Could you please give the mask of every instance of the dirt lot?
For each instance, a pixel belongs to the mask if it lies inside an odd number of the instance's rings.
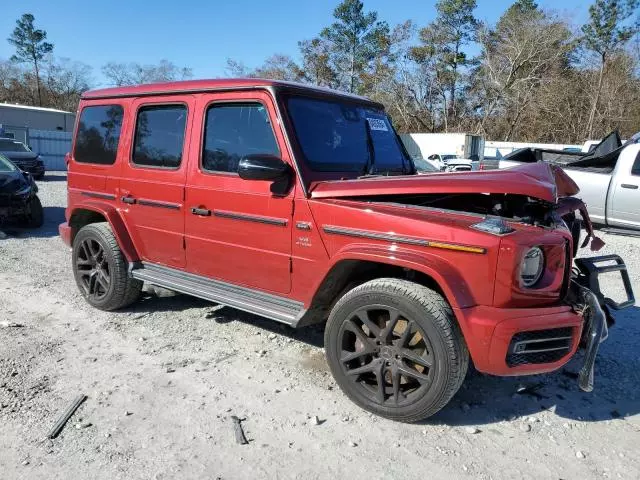
[[[145,479],[192,478],[351,478],[532,478],[640,478],[640,407],[640,310],[637,306],[620,314],[607,342],[602,345],[596,368],[596,392],[581,394],[571,373],[580,369],[580,359],[572,360],[563,373],[521,378],[501,378],[472,374],[449,406],[425,424],[404,425],[377,418],[355,407],[336,387],[324,362],[321,331],[316,328],[294,331],[269,321],[188,297],[147,294],[143,301],[124,311],[108,314],[90,308],[80,297],[71,274],[69,252],[57,236],[57,224],[62,221],[66,199],[64,174],[53,174],[40,184],[47,224],[37,232],[11,231],[0,244],[0,479],[64,478]],[[636,292],[640,295],[640,240],[602,234],[608,252],[620,253],[629,263]],[[57,417],[80,392],[89,396],[57,439],[43,439]],[[236,445],[230,415],[240,416],[250,444]],[[534,395],[516,393],[520,386],[539,386]]]

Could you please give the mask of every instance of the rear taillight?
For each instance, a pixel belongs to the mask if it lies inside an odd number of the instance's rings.
[[[483,162],[480,162],[479,166],[479,170],[485,170],[485,166]]]

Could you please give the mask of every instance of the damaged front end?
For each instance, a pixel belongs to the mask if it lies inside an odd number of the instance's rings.
[[[424,227],[426,239],[445,242],[452,240],[462,245],[480,245],[488,252],[495,252],[494,272],[489,262],[472,264],[451,255],[451,264],[462,264],[461,274],[481,300],[458,310],[460,322],[470,334],[468,344],[476,368],[483,372],[498,375],[536,374],[554,371],[566,364],[579,348],[585,348],[584,364],[579,376],[579,387],[586,392],[593,389],[593,371],[599,345],[606,338],[613,319],[610,310],[625,308],[635,303],[625,264],[619,256],[576,258],[579,248],[589,247],[592,252],[598,252],[605,244],[595,233],[585,204],[578,198],[579,188],[563,170],[556,166],[540,162],[496,171],[322,182],[312,187],[312,198],[331,200],[352,208],[385,215],[389,231],[417,237]],[[615,303],[600,286],[599,274],[620,272],[627,298]],[[490,289],[483,289],[490,277],[494,279]],[[398,216],[408,219],[405,225],[395,220]],[[480,230],[491,237],[478,236]]]
[[[578,312],[582,314],[584,321],[583,332],[580,346],[585,349],[584,363],[578,378],[579,389],[590,393],[594,387],[594,366],[599,346],[608,336],[608,329],[615,321],[609,309],[618,310],[632,306],[636,303],[626,265],[618,254],[592,257],[576,258],[566,301]],[[590,244],[591,251],[598,251],[604,246],[604,242],[596,236],[585,204],[579,199],[572,197],[566,197],[559,200],[555,211],[563,220],[572,234],[574,257],[579,247],[583,248]],[[607,296],[601,290],[599,276],[606,273],[620,273],[626,299],[618,302]],[[580,228],[584,227],[587,234],[583,243],[579,246]],[[580,213],[582,221],[577,218],[576,212]]]
[[[629,276],[623,260],[617,255],[580,258],[575,260],[576,268],[573,272],[567,300],[577,312],[581,313],[584,319],[583,332],[580,345],[585,349],[584,364],[579,374],[578,381],[580,389],[586,392],[592,391],[594,386],[594,366],[599,346],[608,336],[608,329],[614,322],[610,309],[618,310],[635,305],[635,300]],[[599,274],[615,272],[620,273],[626,296],[625,300],[618,302],[604,295],[600,288]]]
[[[0,226],[6,223],[19,222],[22,220],[28,220],[32,214],[33,201],[38,191],[38,187],[30,174],[22,171],[16,167],[6,158],[0,155]]]

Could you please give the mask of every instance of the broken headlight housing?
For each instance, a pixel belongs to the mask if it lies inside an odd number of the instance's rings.
[[[520,275],[523,286],[530,287],[534,286],[540,279],[544,271],[545,260],[543,251],[538,247],[533,247],[527,251],[523,258],[520,269]]]

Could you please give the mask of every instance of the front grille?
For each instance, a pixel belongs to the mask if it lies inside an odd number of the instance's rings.
[[[519,366],[529,364],[539,364],[555,362],[559,360],[571,351],[573,344],[573,327],[560,328],[525,332],[514,335],[511,341],[506,359],[507,365],[511,367]]]

